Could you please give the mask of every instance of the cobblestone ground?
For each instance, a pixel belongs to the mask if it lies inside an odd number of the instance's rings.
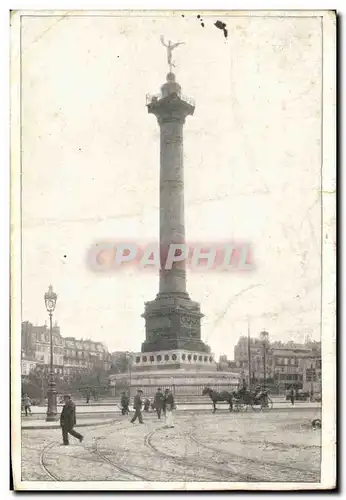
[[[214,415],[210,413],[175,414],[175,428],[166,429],[163,421],[158,421],[154,414],[145,415],[144,425],[130,423],[128,418],[117,416],[113,423],[97,427],[79,429],[85,437],[82,445],[71,436],[69,446],[61,446],[61,434],[59,429],[22,431],[22,481],[144,481],[247,481],[320,482],[321,431],[311,429],[311,419],[320,415],[319,410],[297,410],[272,412],[250,412],[238,413],[220,412]]]

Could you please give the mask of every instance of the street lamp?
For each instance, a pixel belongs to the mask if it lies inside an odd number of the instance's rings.
[[[53,346],[52,323],[52,316],[55,309],[56,304],[57,300],[57,294],[53,292],[52,284],[50,285],[48,290],[49,291],[45,293],[44,297],[46,309],[49,315],[50,321],[50,369],[48,381],[47,400],[48,398],[46,421],[57,421],[57,397],[55,380],[53,364]]]
[[[311,398],[313,398],[314,393],[313,376],[313,365],[311,361],[310,365],[311,364],[310,370],[311,384],[311,388],[310,392],[311,394]]]
[[[261,333],[261,337],[263,344],[263,376],[264,374],[263,381],[263,385],[264,391],[266,388],[266,351],[269,334],[265,331],[262,331]]]

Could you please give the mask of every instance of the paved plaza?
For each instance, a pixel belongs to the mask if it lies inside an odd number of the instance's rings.
[[[247,482],[251,481],[320,482],[321,431],[312,429],[311,420],[321,414],[320,408],[290,408],[278,410],[274,409],[269,411],[234,413],[221,409],[215,415],[208,411],[193,412],[189,411],[175,413],[175,428],[166,429],[163,421],[158,421],[155,413],[144,414],[144,424],[130,424],[129,419],[118,414],[98,426],[83,427],[79,430],[85,437],[83,444],[70,437],[70,446],[61,446],[61,433],[59,429],[22,429],[22,481],[177,481],[234,481]]]

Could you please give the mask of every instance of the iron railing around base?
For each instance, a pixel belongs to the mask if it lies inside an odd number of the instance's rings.
[[[162,93],[159,93],[155,94],[147,94],[146,97],[146,105],[152,104],[159,101],[165,97]],[[192,98],[181,93],[176,93],[177,97],[183,101],[194,107],[195,105],[195,100]]]

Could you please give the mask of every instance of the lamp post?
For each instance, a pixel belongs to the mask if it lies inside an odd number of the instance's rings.
[[[311,398],[313,398],[314,393],[313,376],[313,364],[311,363],[310,371],[311,383],[311,388],[310,392],[311,394]]]
[[[248,338],[247,342],[248,356],[248,371],[249,383],[248,388],[250,391],[251,387],[251,347],[250,328],[250,321],[248,318]]]
[[[49,291],[45,293],[44,297],[46,309],[49,315],[50,323],[50,369],[48,381],[47,400],[48,398],[46,421],[57,421],[57,397],[55,380],[53,364],[53,345],[52,322],[52,318],[55,308],[57,300],[57,294],[53,292],[52,284],[50,285],[48,290]]]
[[[268,332],[264,331],[261,332],[261,337],[263,344],[263,376],[264,374],[263,381],[263,385],[264,391],[266,388],[266,352],[268,339],[269,335]]]

